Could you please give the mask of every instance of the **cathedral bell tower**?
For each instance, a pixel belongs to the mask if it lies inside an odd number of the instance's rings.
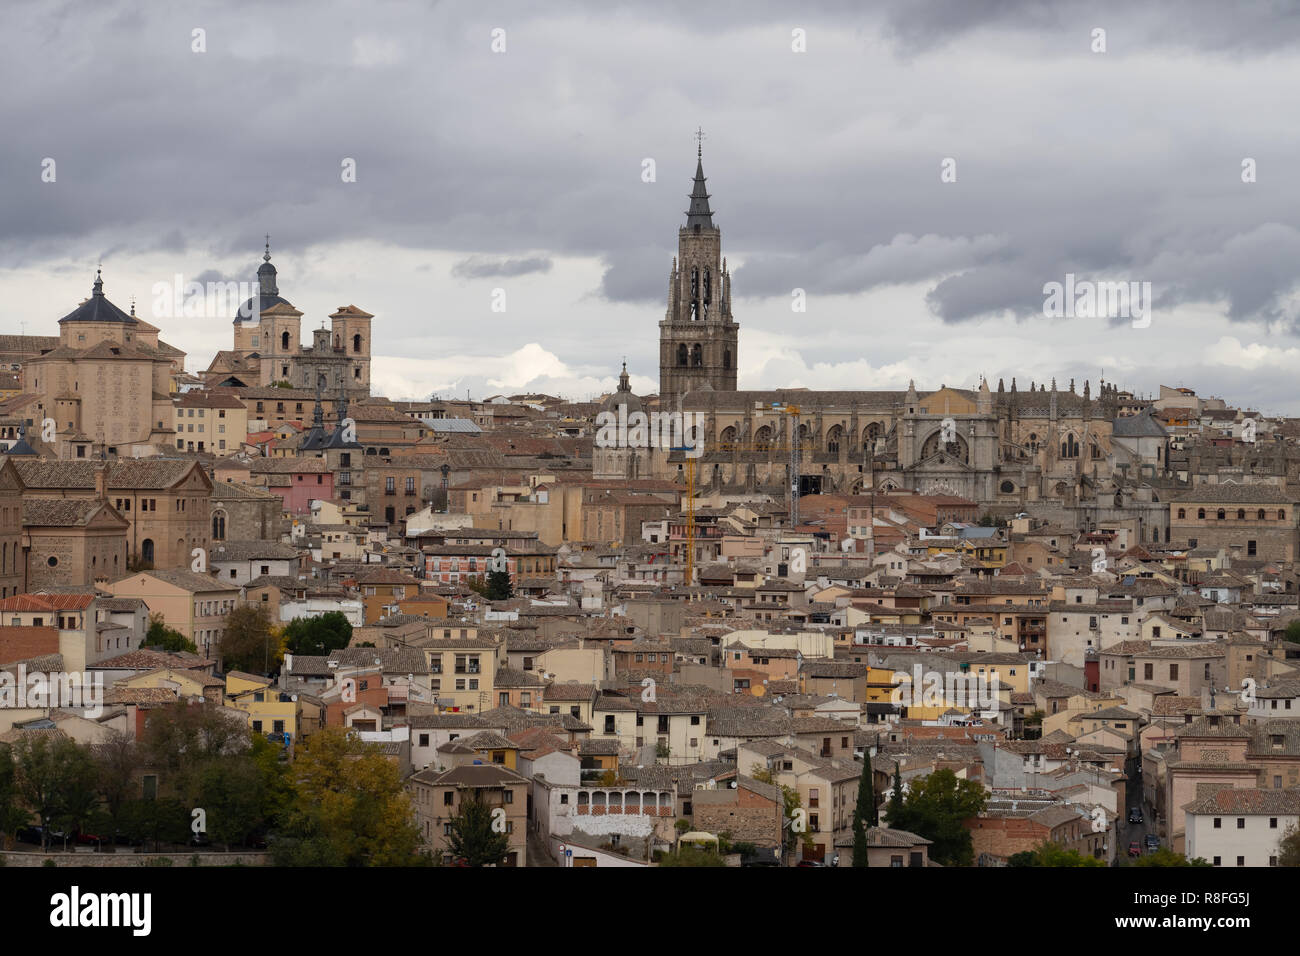
[[[663,410],[675,410],[685,393],[706,388],[718,391],[736,391],[738,328],[732,317],[730,279],[721,251],[720,231],[713,221],[702,166],[702,148],[697,146],[697,168],[685,226],[679,227],[679,250],[672,267],[666,316],[660,324],[660,403]]]

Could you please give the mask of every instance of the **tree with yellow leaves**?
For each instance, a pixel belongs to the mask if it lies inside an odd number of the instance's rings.
[[[282,830],[273,846],[279,865],[324,866],[409,866],[427,863],[397,765],[386,757],[377,745],[365,743],[349,730],[329,728],[305,737],[292,766],[295,793]]]

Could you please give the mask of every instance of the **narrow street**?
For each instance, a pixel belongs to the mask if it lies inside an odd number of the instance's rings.
[[[545,842],[539,833],[529,828],[527,844],[527,867],[557,867],[558,865],[550,856]]]

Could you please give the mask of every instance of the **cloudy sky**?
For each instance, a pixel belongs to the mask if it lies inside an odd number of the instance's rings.
[[[1300,361],[1300,145],[1293,117],[1300,53],[1300,17],[1274,4],[900,0],[872,5],[747,2],[515,3],[28,2],[9,0],[0,32],[4,92],[0,96],[0,285],[8,332],[55,334],[57,320],[86,295],[101,260],[108,297],[156,323],[198,370],[231,341],[231,315],[170,315],[152,299],[158,282],[253,279],[268,232],[282,294],[305,312],[304,335],[340,304],[354,303],[375,314],[375,390],[394,398],[545,391],[582,399],[612,388],[624,355],[639,393],[657,390],[657,326],[695,163],[695,127],[704,127],[704,166],[733,279],[741,387],[890,388],[1009,382],[1111,380],[1145,395],[1175,384],[1273,413],[1300,414],[1294,373]],[[1085,280],[1152,283],[1150,324],[1105,316],[1061,318],[1044,315],[1045,283]],[[791,311],[794,288],[806,290],[807,312]]]

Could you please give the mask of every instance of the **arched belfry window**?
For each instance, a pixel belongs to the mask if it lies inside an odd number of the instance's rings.
[[[362,349],[362,336],[358,333],[353,335],[353,351],[359,353]]]
[[[702,367],[703,363],[702,347],[700,344],[696,344],[692,347],[691,358],[691,365],[694,367]]]
[[[678,346],[677,353],[677,365],[684,368],[688,363],[688,352],[687,347],[684,343]]]
[[[281,343],[282,350],[288,351],[290,344],[290,335],[288,331],[282,332]]]
[[[731,353],[729,349],[724,349],[723,356],[723,369],[731,369]]]

